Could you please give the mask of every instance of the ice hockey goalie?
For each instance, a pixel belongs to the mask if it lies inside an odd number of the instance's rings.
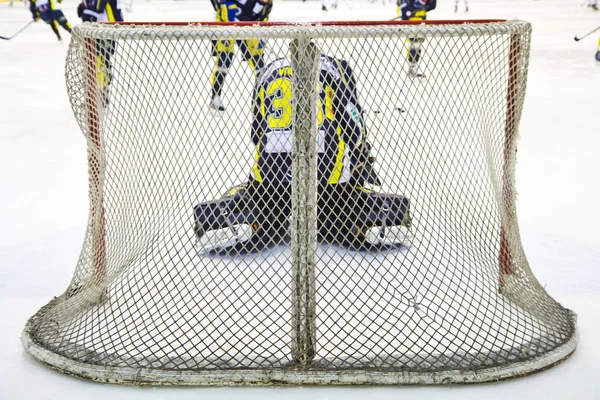
[[[356,248],[406,245],[410,227],[409,200],[401,194],[385,194],[365,187],[381,185],[374,169],[362,109],[358,99],[355,79],[351,68],[345,60],[321,55],[319,80],[317,158],[318,197],[317,201],[318,237],[320,241],[333,242]],[[292,148],[292,70],[289,58],[280,58],[267,65],[260,76],[253,95],[253,119],[251,134],[255,149],[255,162],[248,181],[231,189],[220,199],[199,204],[194,207],[195,231],[202,251],[251,251],[287,241],[291,214]]]

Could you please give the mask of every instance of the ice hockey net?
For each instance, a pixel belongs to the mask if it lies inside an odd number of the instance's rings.
[[[56,369],[95,380],[141,384],[384,384],[482,382],[521,376],[561,362],[573,352],[577,341],[575,315],[550,297],[531,272],[521,245],[516,215],[514,173],[517,133],[525,92],[531,29],[528,23],[516,21],[439,21],[419,24],[398,22],[309,24],[85,24],[74,29],[66,66],[67,85],[74,113],[88,143],[90,214],[86,237],[75,273],[65,292],[33,315],[25,329],[22,342],[32,355]],[[279,58],[290,61],[293,95],[284,111],[293,121],[290,206],[282,226],[267,243],[206,249],[199,240],[199,225],[213,216],[197,208],[218,200],[232,187],[249,181],[256,162],[251,132],[257,79],[237,48],[223,88],[224,113],[210,110],[213,43],[263,39],[265,65]],[[319,112],[329,112],[323,107],[317,74],[324,65],[319,53],[349,64],[362,112],[360,118],[370,149],[368,161],[381,184],[357,190],[369,196],[380,193],[402,196],[410,203],[410,216],[401,221],[408,233],[401,243],[360,246],[323,238],[319,230],[324,218],[336,221],[328,231],[336,234],[350,217],[318,205],[323,188],[317,181]],[[406,53],[411,40],[420,42],[422,78],[409,77]],[[273,211],[272,203],[253,207],[252,236]],[[368,214],[354,214],[357,239],[368,222]],[[375,214],[389,211],[386,203]]]

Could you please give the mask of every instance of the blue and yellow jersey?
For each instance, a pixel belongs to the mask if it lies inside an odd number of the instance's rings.
[[[362,112],[357,96],[355,80],[347,61],[321,55],[320,60],[321,66],[319,78],[319,97],[317,106],[318,134],[317,140],[318,156],[318,179],[321,184],[334,184],[351,181],[353,174],[352,167],[368,156]],[[263,70],[254,93],[252,140],[256,147],[256,162],[253,169],[254,180],[262,181],[291,182],[292,118],[292,69],[288,58],[281,58],[271,63]]]
[[[397,0],[398,10],[398,14],[402,20],[426,20],[426,13],[436,8],[437,0]]]
[[[250,21],[267,21],[273,5],[273,0],[210,0],[217,14],[216,19],[217,22]]]
[[[121,9],[121,0],[84,0],[84,15],[89,16],[94,16],[98,22],[120,22],[124,21]]]
[[[30,3],[30,10],[34,17],[38,16],[38,13],[43,13],[57,9],[56,4],[54,0],[31,0]]]

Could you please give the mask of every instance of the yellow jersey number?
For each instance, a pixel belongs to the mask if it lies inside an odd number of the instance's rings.
[[[270,129],[290,129],[292,122],[292,83],[288,77],[284,77],[273,80],[269,83],[266,89],[262,88],[260,91],[261,109],[263,116],[266,116],[267,124]],[[325,105],[319,96],[317,105],[318,109],[317,121],[320,128],[325,114],[330,120],[334,119],[332,104],[333,96],[333,90],[327,86],[323,89],[319,82],[319,92],[324,90],[325,94]],[[265,96],[272,97],[272,111],[267,115],[265,108]]]

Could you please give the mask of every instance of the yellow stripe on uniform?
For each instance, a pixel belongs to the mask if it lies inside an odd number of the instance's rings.
[[[259,92],[260,104],[260,111],[263,118],[264,118],[266,114],[265,99],[265,92],[264,88],[261,88]]]
[[[338,151],[336,156],[336,160],[331,174],[328,180],[328,184],[335,184],[339,183],[340,178],[342,174],[344,165],[343,162],[344,161],[345,143],[342,139],[341,128],[338,127],[337,132],[339,144],[338,142]]]
[[[254,70],[256,69],[256,66],[252,58],[253,57],[251,57],[247,59],[247,61],[251,68]]]
[[[215,84],[216,74],[219,67],[219,57],[217,54],[215,62],[215,67],[211,76],[211,83],[213,87]]]
[[[96,57],[97,77],[96,75],[97,85],[98,88],[104,88],[108,86],[109,82],[109,76],[104,57],[98,54]]]
[[[356,189],[368,194],[372,192],[372,190],[371,190],[359,185],[358,185],[354,187],[356,188],[354,189]]]
[[[259,162],[260,143],[259,143],[256,148],[255,157],[255,163],[253,167],[253,171],[255,180],[262,184],[263,180],[263,179],[259,169],[258,160]]]
[[[105,8],[109,22],[116,22],[112,8],[109,3],[107,3]]]
[[[221,12],[217,12],[217,22],[229,22],[228,15],[228,10],[226,5],[221,5],[219,11]]]

